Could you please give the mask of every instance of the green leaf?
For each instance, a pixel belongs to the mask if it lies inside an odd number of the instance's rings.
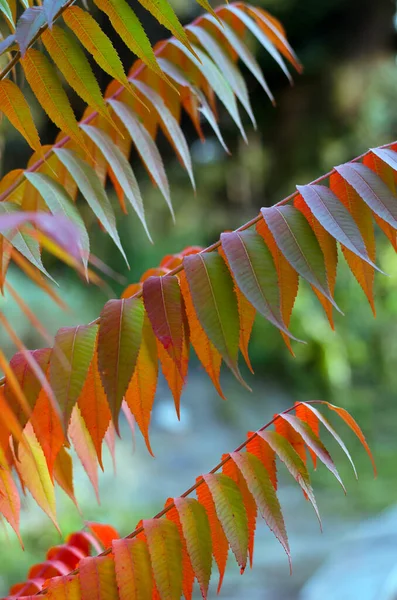
[[[203,597],[206,598],[211,575],[212,563],[212,545],[211,532],[208,517],[205,509],[196,499],[180,497],[173,499],[178,512],[184,537],[186,541],[187,551],[189,555],[193,569],[199,583]]]
[[[138,56],[148,67],[154,71],[161,77],[165,77],[158,65],[157,60],[149,40],[139,20],[129,5],[125,0],[93,0],[99,9],[107,15],[113,27],[118,34],[130,50]]]
[[[180,22],[171,5],[167,0],[139,0],[140,4],[146,8],[156,19],[160,23],[165,27],[192,52],[194,52],[184,29]]]
[[[192,186],[195,190],[195,185],[190,154],[189,148],[186,139],[178,122],[165,104],[161,96],[149,86],[138,80],[134,80],[134,84],[140,91],[151,103],[159,116],[162,127],[165,134],[174,148],[182,164],[187,171],[191,181]]]
[[[12,26],[15,27],[15,25],[12,13],[9,5],[7,1],[8,0],[0,0],[0,11],[7,19]]]
[[[120,251],[126,262],[128,264],[127,258],[121,245],[120,239],[116,227],[116,219],[109,199],[97,175],[91,166],[83,160],[74,152],[70,150],[62,148],[54,148],[54,152],[59,159],[69,172],[75,181],[79,189],[94,213],[110,236]]]
[[[199,88],[195,87],[178,66],[166,59],[160,58],[158,60],[159,64],[165,73],[180,85],[188,88],[197,98],[198,104],[199,104],[198,109],[205,117],[211,126],[219,141],[226,152],[230,153],[224,141],[214,114],[203,92]]]
[[[120,300],[111,300],[106,303],[100,315],[100,322],[98,344],[98,362],[101,379],[105,390],[111,411],[114,424],[118,433],[118,418],[123,398],[133,375],[141,342],[144,313],[143,303],[140,298],[129,298]]]
[[[397,229],[397,206],[396,197],[391,191],[384,181],[370,168],[360,163],[347,163],[334,168],[355,190],[374,213],[384,220],[395,229]],[[387,164],[395,170],[397,169],[397,153],[389,149],[375,149],[371,151]]]
[[[127,88],[131,86],[127,78],[121,61],[118,54],[109,38],[102,30],[94,18],[86,11],[77,6],[70,6],[63,14],[64,21],[77,37],[80,42],[91,55],[100,67]]]
[[[289,423],[301,437],[306,444],[318,457],[323,463],[334,475],[341,485],[344,491],[346,492],[345,488],[333,461],[329,453],[317,435],[313,431],[310,426],[293,415],[281,413],[280,417]]]
[[[50,370],[49,374],[50,384],[58,401],[62,412],[65,428],[67,430],[73,409],[83,388],[94,353],[98,325],[91,325],[62,328],[56,334],[54,346],[50,361]]]
[[[121,151],[107,133],[96,127],[88,125],[82,125],[81,128],[96,145],[102,153],[112,169],[126,197],[127,197],[142,223],[150,241],[152,240],[146,224],[143,203],[138,184],[131,167],[129,163]]]
[[[154,578],[161,600],[171,600],[180,598],[182,591],[182,544],[176,524],[169,520],[163,519],[151,519],[143,521],[143,527],[147,540],[152,566]]]
[[[54,25],[52,30],[47,29],[41,36],[46,49],[54,62],[69,84],[86,103],[94,108],[105,117],[109,119],[109,114],[98,83],[93,73],[89,62],[75,36],[70,32]]]
[[[290,562],[290,550],[282,512],[275,490],[271,481],[267,470],[258,457],[248,452],[242,453],[233,451],[230,455],[242,474],[247,484],[249,490],[255,500],[259,510],[266,522],[268,526],[282,545]]]
[[[292,476],[298,483],[309,499],[315,511],[321,527],[321,521],[310,480],[310,477],[305,464],[288,440],[275,431],[261,431],[257,433],[277,455],[284,464]]]
[[[252,305],[267,319],[279,329],[291,337],[291,335],[283,321],[280,308],[280,297],[277,273],[271,253],[261,236],[254,231],[247,230],[221,234],[221,243],[237,285]]]
[[[200,71],[221,101],[239,129],[244,140],[247,141],[245,133],[238,110],[234,94],[229,84],[225,79],[221,72],[207,54],[197,47],[193,46],[198,58],[190,54],[188,51],[179,41],[172,38],[169,43],[174,45],[182,51],[195,65]]]
[[[215,252],[188,255],[184,257],[183,264],[195,310],[202,326],[211,341],[220,353],[228,366],[239,380],[245,385],[241,378],[238,368],[239,331],[240,327],[237,300],[234,290],[234,284],[228,269],[221,256]]]
[[[322,293],[332,304],[335,308],[339,310],[329,290],[324,261],[324,257],[316,237],[305,217],[299,210],[291,206],[262,208],[261,213],[270,230],[279,249],[294,269],[305,279]]]
[[[236,65],[228,56],[219,43],[215,40],[213,36],[202,27],[195,25],[190,25],[186,28],[195,35],[202,47],[212,59],[233,91],[236,96],[240,101],[250,118],[256,129],[256,122],[249,99],[247,86],[244,79]]]
[[[223,34],[234,50],[242,61],[251,72],[260,84],[273,104],[275,103],[274,98],[264,78],[260,67],[254,56],[243,41],[238,36],[230,26],[224,20],[219,20],[210,14],[203,15],[203,19],[208,21],[214,25],[218,29],[221,34]]]
[[[19,45],[21,56],[23,57],[33,39],[39,31],[46,23],[46,18],[42,7],[29,7],[23,13],[18,20],[15,32],[15,38]]]
[[[127,104],[114,100],[109,100],[109,103],[114,111],[128,131],[144,164],[152,178],[159,188],[165,199],[172,215],[174,216],[173,210],[171,202],[169,186],[162,159],[155,143],[146,129],[142,124],[137,116]]]
[[[203,478],[211,493],[215,506],[217,515],[233,552],[237,562],[242,569],[245,569],[247,561],[248,545],[249,536],[247,515],[242,495],[240,490],[236,483],[229,477],[223,474],[204,474]]]
[[[25,171],[24,174],[26,178],[38,191],[52,214],[57,214],[62,213],[74,223],[79,230],[82,250],[83,251],[82,258],[84,265],[87,266],[90,250],[89,237],[83,221],[78,210],[75,207],[70,197],[62,186],[48,175],[41,173]]]

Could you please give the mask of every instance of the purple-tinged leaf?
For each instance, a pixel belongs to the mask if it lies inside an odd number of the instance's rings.
[[[334,168],[355,190],[373,212],[397,230],[397,199],[383,180],[370,168],[360,163],[347,163]],[[397,154],[390,150],[374,150],[373,152],[388,164],[397,170]]]
[[[368,255],[364,240],[356,223],[348,210],[333,192],[328,187],[321,185],[305,185],[296,187],[314,216],[329,234],[352,252],[376,269],[378,269],[371,260]]]
[[[176,364],[180,371],[181,365],[183,338],[183,309],[182,298],[177,276],[167,275],[161,277],[151,276],[143,283],[143,297],[145,308],[152,326],[154,333]]]
[[[48,24],[49,28],[52,29],[53,22],[55,17],[67,0],[43,0],[43,8]]]
[[[16,39],[14,34],[10,34],[10,35],[0,42],[0,55],[12,49],[12,46],[16,43]]]
[[[28,223],[33,225],[52,240],[69,254],[78,260],[81,260],[81,247],[79,231],[75,225],[67,218],[60,214],[54,215],[42,212],[25,212],[21,211],[7,214],[0,215],[0,232],[14,229],[18,230],[22,226]]]
[[[39,31],[46,23],[46,17],[42,7],[30,7],[22,14],[18,20],[15,32],[15,38],[18,43],[22,57],[24,56],[30,44]]]

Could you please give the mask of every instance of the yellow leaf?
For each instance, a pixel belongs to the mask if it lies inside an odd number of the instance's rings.
[[[33,49],[29,49],[21,61],[27,81],[42,107],[46,112],[52,121],[63,131],[80,145],[84,147],[84,139],[79,129],[78,124],[67,96],[61,84],[54,68],[46,57],[40,52]]]
[[[111,41],[103,31],[93,17],[86,11],[77,6],[71,6],[64,12],[63,17],[65,22],[78,38],[80,42],[93,57],[100,67],[127,88],[131,87],[130,86],[121,61]]]
[[[93,73],[87,58],[74,36],[68,31],[62,29],[54,24],[52,30],[47,29],[41,36],[46,49],[54,62],[70,85],[82,99],[104,116],[110,120],[109,112],[103,99],[99,85]]]
[[[167,78],[159,66],[151,45],[149,40],[138,18],[125,0],[94,0],[95,4],[107,15],[112,25],[127,46],[151,69],[168,82]]]
[[[18,470],[24,483],[38,504],[51,519],[58,530],[59,528],[56,519],[55,491],[48,469],[46,460],[42,449],[36,437],[31,424],[29,422],[24,431],[24,435],[29,447],[21,444],[19,450]]]
[[[41,152],[41,146],[39,136],[31,114],[29,106],[18,86],[9,79],[0,80],[0,106],[1,110],[7,117],[14,127],[21,133],[32,149]]]
[[[195,54],[184,29],[181,24],[170,3],[166,0],[139,0],[140,4],[143,6],[163,25],[185,46],[194,54]]]

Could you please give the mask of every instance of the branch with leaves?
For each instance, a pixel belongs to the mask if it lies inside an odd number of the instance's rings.
[[[158,187],[173,214],[169,185],[162,159],[154,141],[160,127],[172,145],[180,162],[187,171],[194,186],[194,181],[189,148],[179,124],[182,109],[186,111],[194,125],[200,138],[204,139],[200,121],[201,114],[206,118],[226,149],[217,121],[215,95],[221,101],[241,132],[245,136],[236,101],[237,97],[254,121],[246,84],[235,62],[239,59],[246,65],[273,100],[260,68],[244,41],[245,31],[250,31],[288,74],[281,53],[299,70],[300,66],[287,41],[280,24],[264,11],[241,3],[218,7],[215,14],[204,14],[185,29],[194,46],[195,56],[176,37],[159,43],[153,50],[162,71],[154,73],[142,60],[134,64],[127,79],[117,55],[111,44],[86,22],[81,8],[71,7],[63,14],[66,21],[78,35],[99,65],[115,78],[109,85],[103,99],[84,55],[77,57],[62,44],[62,32],[58,40],[48,42],[47,48],[67,81],[89,104],[81,122],[77,122],[65,92],[55,71],[44,54],[31,49],[23,60],[26,77],[44,110],[61,130],[54,145],[42,147],[27,104],[20,90],[9,79],[0,83],[0,105],[2,110],[35,151],[26,170],[17,169],[7,173],[0,183],[0,208],[7,211],[11,203],[27,210],[38,209],[65,212],[83,229],[83,222],[71,207],[79,191],[124,256],[117,230],[113,208],[105,189],[106,178],[111,178],[122,208],[126,213],[128,205],[134,210],[148,233],[141,193],[128,159],[133,143],[154,184]],[[39,247],[25,249],[20,243],[17,250],[43,272]],[[88,234],[82,241],[87,264],[89,252]],[[58,35],[53,27],[51,35]]]
[[[159,363],[174,398],[176,411],[179,417],[181,395],[187,376],[191,345],[221,397],[220,372],[223,361],[244,385],[238,366],[239,349],[249,366],[248,346],[256,311],[278,328],[289,349],[294,338],[289,325],[300,279],[311,285],[333,327],[332,312],[337,307],[334,297],[338,245],[374,310],[373,290],[375,250],[374,219],[396,248],[397,208],[395,186],[397,162],[396,144],[387,148],[372,149],[361,160],[338,166],[327,176],[329,187],[315,183],[300,187],[288,204],[284,201],[270,208],[263,208],[257,218],[236,232],[222,234],[220,242],[203,251],[190,247],[179,255],[167,256],[157,270],[148,270],[140,283],[127,288],[121,299],[107,301],[99,318],[91,324],[59,329],[53,348],[20,352],[4,367],[6,378],[1,401],[7,412],[0,428],[2,463],[7,470],[15,466],[35,498],[55,521],[55,506],[52,477],[60,481],[58,462],[70,459],[65,448],[69,436],[96,489],[97,485],[97,462],[101,465],[101,448],[109,427],[117,430],[120,411],[135,419],[150,451],[149,425],[157,384]],[[42,473],[48,483],[44,496],[34,489],[38,482],[26,479],[26,470],[32,468],[28,449],[32,443],[35,448]],[[17,460],[9,445],[10,435],[21,445]],[[70,484],[66,491],[74,496]]]
[[[256,521],[259,513],[284,549],[290,562],[290,552],[284,519],[277,495],[277,470],[276,459],[282,462],[301,488],[305,498],[310,501],[321,524],[320,518],[307,467],[307,451],[315,467],[318,458],[344,487],[332,458],[319,437],[320,423],[330,432],[347,456],[355,472],[354,464],[345,445],[336,431],[315,405],[323,405],[335,412],[356,434],[373,462],[373,458],[360,428],[348,412],[327,402],[299,403],[279,414],[256,432],[248,432],[246,440],[232,452],[223,456],[219,464],[208,473],[197,478],[196,483],[178,497],[168,499],[163,510],[154,517],[140,522],[132,533],[121,539],[113,533],[99,528],[98,535],[108,535],[109,547],[96,557],[82,557],[74,570],[66,574],[59,568],[59,576],[53,576],[36,595],[55,599],[100,600],[104,598],[126,600],[158,598],[162,600],[178,600],[182,596],[191,600],[195,580],[198,584],[202,595],[206,600],[214,559],[219,572],[218,593],[221,587],[230,548],[243,574],[248,561],[252,567]],[[197,499],[189,497],[195,491]],[[58,569],[50,560],[49,566]],[[275,430],[268,430],[272,424]]]
[[[0,45],[0,54],[15,52],[9,62],[0,74],[0,80],[4,79],[32,46],[41,39],[46,43],[65,42],[64,50],[77,56],[81,52],[74,36],[66,35],[54,24],[62,15],[73,31],[73,21],[77,28],[74,32],[82,45],[86,47],[87,41],[97,54],[109,48],[101,48],[101,43],[112,46],[111,42],[106,43],[107,38],[96,21],[87,10],[77,8],[67,11],[76,0],[44,0],[41,6],[31,6],[23,1],[25,9],[15,24],[17,12],[16,3],[3,0],[0,4],[0,10],[12,32]],[[145,31],[130,5],[124,0],[97,0],[94,4],[107,15],[114,28],[129,48],[151,68],[160,73],[160,69]],[[183,44],[190,50],[192,50],[185,32],[171,5],[167,0],[140,0],[140,4],[147,10]],[[206,0],[201,0],[197,2],[212,14],[214,12]],[[91,45],[96,41],[97,47]]]

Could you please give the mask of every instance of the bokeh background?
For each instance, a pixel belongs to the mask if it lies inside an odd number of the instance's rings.
[[[250,351],[256,375],[245,374],[254,391],[250,395],[225,370],[221,379],[228,401],[221,401],[198,363],[193,358],[183,399],[181,423],[177,423],[169,390],[161,383],[155,405],[151,433],[156,460],[149,456],[138,433],[133,445],[127,426],[116,445],[117,471],[114,475],[110,457],[106,455],[106,472],[100,475],[100,506],[83,470],[76,463],[76,492],[82,515],[61,491],[58,497],[59,522],[64,535],[83,526],[85,519],[112,523],[123,535],[134,529],[136,522],[159,511],[167,497],[178,495],[218,461],[222,453],[237,447],[248,429],[256,429],[296,400],[325,399],[349,409],[361,425],[374,452],[380,474],[375,482],[367,456],[346,428],[339,428],[355,459],[360,479],[356,481],[348,464],[331,440],[329,445],[349,492],[346,498],[334,479],[321,468],[312,477],[324,524],[321,535],[315,516],[292,480],[281,475],[281,499],[290,536],[294,573],[290,577],[287,559],[269,531],[259,522],[254,569],[241,577],[231,559],[221,598],[277,600],[392,600],[397,598],[397,406],[397,261],[392,250],[379,233],[377,262],[389,276],[376,277],[376,320],[364,296],[341,257],[336,299],[347,316],[336,315],[336,332],[331,330],[319,304],[307,287],[301,286],[292,325],[294,334],[308,343],[294,346],[295,358],[290,355],[276,330],[260,318],[256,321]],[[90,230],[93,253],[122,276],[123,280],[107,278],[107,288],[88,287],[70,270],[47,255],[44,262],[60,286],[58,291],[71,309],[65,314],[17,270],[10,272],[10,281],[53,335],[58,327],[92,321],[110,295],[118,296],[127,283],[137,281],[144,270],[158,264],[162,256],[193,244],[206,246],[217,239],[222,230],[233,229],[256,214],[261,206],[272,204],[293,191],[296,184],[309,182],[336,165],[397,137],[396,5],[393,0],[259,0],[259,4],[283,21],[291,43],[303,63],[304,71],[292,87],[261,48],[257,55],[278,103],[273,109],[258,84],[245,72],[258,125],[256,132],[245,118],[248,146],[222,110],[221,125],[231,156],[227,156],[209,130],[205,145],[197,140],[187,119],[184,125],[192,155],[197,186],[196,195],[164,138],[158,141],[167,167],[176,215],[176,225],[135,156],[131,157],[145,201],[149,227],[156,243],[151,246],[134,215],[124,218],[118,210],[120,235],[132,268],[127,271],[122,259],[83,204],[81,208]],[[23,552],[9,529],[0,530],[0,594],[5,594],[12,583],[24,579],[29,565],[42,560],[46,549],[61,539],[47,518],[27,497],[22,516]],[[0,126],[1,173],[25,165],[31,153],[22,139],[4,119]],[[8,296],[0,299],[0,307],[30,349],[45,344]],[[173,0],[182,22],[190,22],[199,12],[199,6],[188,0]],[[44,143],[52,141],[56,133],[32,99],[32,104]],[[138,12],[153,43],[168,34],[137,6]],[[4,332],[0,331],[0,344],[10,357],[15,350]],[[127,68],[133,60],[120,44],[118,49]],[[78,115],[83,109],[76,95],[69,95]],[[106,31],[106,20],[96,15]],[[108,82],[97,72],[103,87]]]

